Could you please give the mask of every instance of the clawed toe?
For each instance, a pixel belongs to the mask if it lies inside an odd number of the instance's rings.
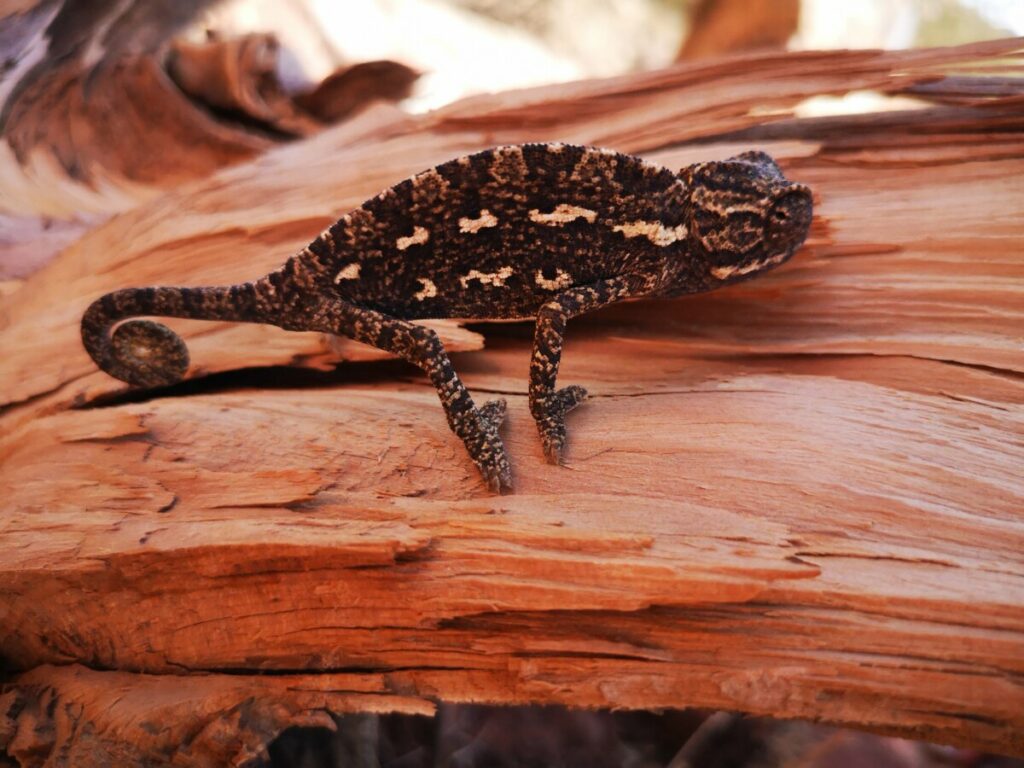
[[[542,442],[544,453],[548,463],[556,465],[563,463],[561,454],[564,446],[564,437],[560,440],[552,440],[542,438]]]
[[[511,467],[503,445],[499,440],[496,444],[492,442],[486,455],[480,457],[476,462],[482,476],[492,493],[499,493],[512,490]]]
[[[477,410],[478,421],[475,429],[466,440],[466,445],[484,480],[493,494],[511,489],[511,467],[502,441],[498,432],[506,414],[507,404],[504,399],[497,399],[486,403]]]
[[[539,414],[534,412],[545,456],[549,463],[560,464],[562,460],[562,452],[566,439],[565,415],[586,399],[587,390],[581,386],[573,385],[557,391],[543,404]]]
[[[572,385],[557,391],[555,395],[556,407],[558,407],[563,415],[568,413],[585,400],[588,396],[588,392],[584,387],[576,385]]]
[[[505,399],[496,399],[486,403],[477,409],[475,425],[464,438],[470,453],[490,491],[495,494],[512,490],[511,469],[503,443],[498,433],[507,413],[507,403]],[[565,415],[586,399],[587,391],[582,386],[572,385],[553,392],[534,412],[545,456],[549,463],[560,464],[566,439]]]
[[[512,491],[511,472],[508,463],[504,462],[504,466],[497,466],[485,468],[481,467],[481,471],[488,486],[489,490],[493,493],[497,494]]]
[[[503,398],[486,402],[479,410],[480,417],[486,421],[496,429],[501,427],[506,415],[507,407],[507,401]]]

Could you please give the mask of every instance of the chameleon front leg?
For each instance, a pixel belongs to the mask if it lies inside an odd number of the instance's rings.
[[[433,330],[372,310],[356,306],[342,300],[325,300],[313,314],[306,325],[312,329],[343,335],[397,355],[425,371],[436,389],[451,429],[463,442],[470,456],[493,492],[511,488],[511,469],[503,443],[498,432],[506,412],[506,400],[491,400],[478,409],[456,373],[439,337]]]
[[[566,438],[565,415],[585,399],[588,391],[576,384],[556,391],[555,386],[567,322],[569,318],[644,292],[634,277],[620,276],[584,286],[570,288],[542,306],[537,317],[533,350],[530,368],[529,401],[530,410],[536,422],[545,455],[550,463],[560,463],[561,454]]]

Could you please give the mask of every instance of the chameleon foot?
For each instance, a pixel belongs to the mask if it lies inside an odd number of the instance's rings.
[[[566,439],[565,415],[587,398],[587,389],[577,385],[573,385],[557,391],[545,402],[541,416],[534,413],[545,456],[550,464],[561,464],[561,455]]]
[[[507,403],[505,398],[492,400],[485,403],[479,410],[481,418],[491,423],[496,429],[500,428],[506,415]]]
[[[464,441],[471,457],[481,473],[490,490],[495,493],[499,493],[503,490],[511,490],[511,467],[502,441],[498,432],[506,413],[507,404],[503,398],[485,403],[477,412],[476,427]]]

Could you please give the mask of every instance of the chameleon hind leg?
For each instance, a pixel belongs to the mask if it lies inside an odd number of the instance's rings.
[[[607,305],[641,292],[633,284],[634,278],[619,276],[589,285],[570,288],[543,305],[538,312],[530,367],[529,400],[530,411],[536,423],[545,455],[550,463],[559,464],[566,438],[565,415],[587,398],[587,390],[577,384],[556,390],[556,382],[566,327],[569,318]]]
[[[422,369],[436,389],[451,429],[463,442],[470,456],[493,492],[511,488],[511,468],[499,431],[506,412],[506,401],[502,399],[490,401],[477,408],[468,391],[459,378],[439,337],[433,330],[372,310],[356,306],[342,300],[328,300],[314,314],[310,321],[315,329],[342,335],[395,354]]]

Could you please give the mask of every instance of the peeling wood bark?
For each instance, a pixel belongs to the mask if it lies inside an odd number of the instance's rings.
[[[256,34],[195,44],[171,39],[211,2],[207,0],[158,0],[84,4],[66,0],[25,2],[23,7],[0,8],[2,68],[0,83],[0,277],[29,274],[93,226],[165,191],[205,177],[222,167],[251,158],[292,137],[310,135],[377,102],[403,99],[419,73],[392,61],[366,62],[338,70],[311,93],[291,98],[277,78],[278,43],[272,35]]]
[[[1012,78],[941,78],[1019,49],[1019,40],[949,50],[778,55],[472,99],[418,119],[377,112],[124,214],[85,236],[4,302],[0,479],[0,652],[19,671],[0,703],[0,745],[26,766],[116,753],[124,764],[205,765],[252,758],[278,730],[324,709],[428,711],[432,701],[562,703],[590,707],[709,706],[784,717],[805,717],[1005,752],[1024,754],[1024,480],[1024,304],[1021,87]],[[456,364],[473,392],[501,392],[511,401],[506,440],[516,466],[516,495],[487,496],[418,372],[350,344],[334,351],[319,337],[224,324],[174,323],[193,348],[192,381],[140,397],[95,370],[77,344],[77,321],[88,302],[104,290],[149,282],[196,284],[249,279],[276,265],[338,213],[416,169],[493,143],[541,139],[606,144],[674,166],[756,145],[768,149],[820,196],[811,243],[792,263],[758,281],[681,302],[621,305],[572,323],[561,381],[587,384],[594,400],[572,415],[568,468],[545,465],[525,403],[530,328],[515,324],[451,331],[469,347],[487,337],[486,353],[457,355]],[[785,112],[806,97],[853,88],[912,93],[925,100],[918,110],[800,120]],[[366,362],[306,374],[297,367],[330,368],[336,353]],[[137,723],[165,722],[156,735]]]

